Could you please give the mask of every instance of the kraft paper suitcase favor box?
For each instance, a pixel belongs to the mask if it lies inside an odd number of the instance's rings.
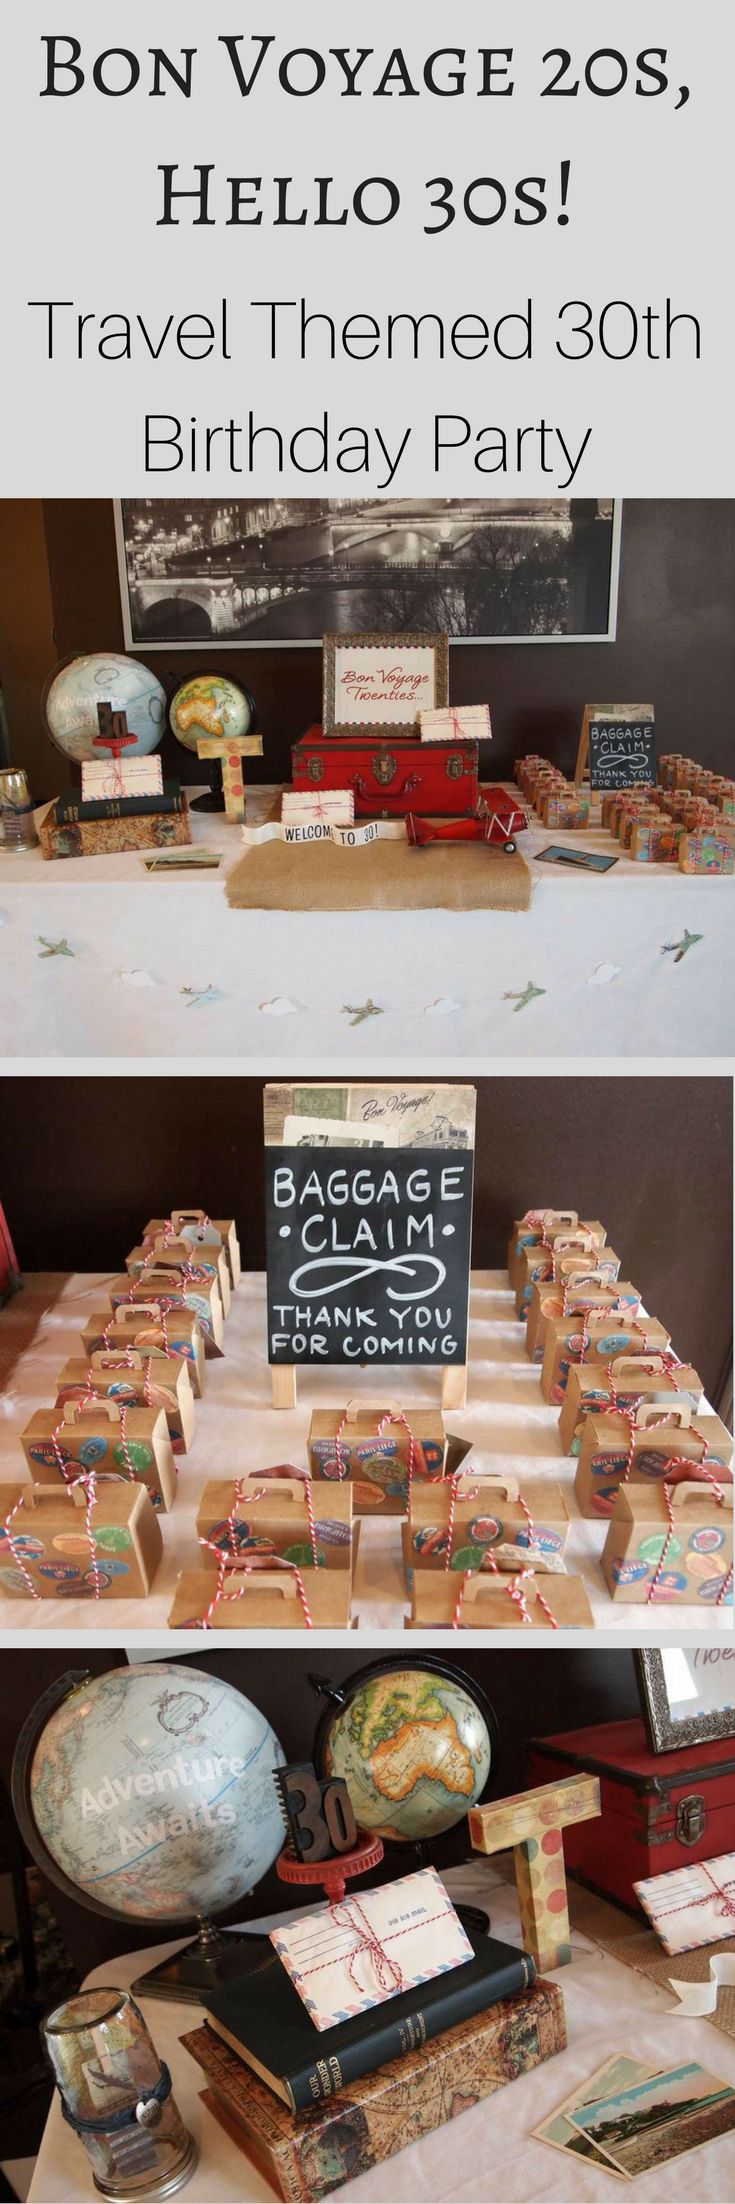
[[[29,1576],[35,1593],[44,1598],[72,1598],[129,1599],[148,1595],[163,1551],[159,1523],[144,1486],[125,1484],[104,1475],[97,1477],[88,1533],[86,1523],[88,1502],[83,1483],[68,1488],[58,1485],[7,1485],[0,1502],[0,1585],[3,1591],[30,1598]],[[8,1526],[8,1519],[17,1502],[21,1502]]]
[[[241,1283],[242,1271],[240,1245],[235,1221],[231,1219],[210,1219],[203,1209],[189,1208],[172,1209],[170,1219],[150,1219],[143,1228],[142,1239],[146,1244],[164,1236],[170,1231],[178,1238],[188,1238],[195,1252],[201,1247],[211,1243],[210,1234],[218,1234],[226,1255],[233,1290]]]
[[[637,1407],[632,1434],[625,1417],[617,1411],[591,1412],[585,1423],[574,1488],[580,1514],[586,1519],[611,1516],[618,1490],[625,1476],[631,1435],[635,1444],[628,1483],[662,1481],[667,1464],[688,1461],[695,1465],[703,1463],[717,1475],[719,1470],[727,1471],[732,1460],[733,1442],[723,1423],[716,1415],[698,1414],[693,1425],[691,1403],[676,1399],[668,1408],[648,1402]]]
[[[227,1319],[231,1309],[232,1293],[229,1266],[222,1246],[193,1250],[189,1242],[182,1240],[171,1240],[161,1236],[157,1243],[135,1247],[126,1258],[126,1267],[131,1276],[138,1277],[153,1265],[164,1264],[197,1285],[204,1278],[216,1281],[221,1301],[223,1321]]]
[[[409,1630],[427,1629],[522,1630],[530,1627],[519,1602],[510,1596],[509,1587],[514,1580],[511,1574],[476,1574],[462,1587],[462,1579],[449,1572],[415,1571],[411,1595],[411,1613],[404,1626]],[[585,1587],[580,1577],[544,1573],[526,1578],[522,1585],[523,1601],[535,1630],[593,1628],[594,1620]],[[459,1602],[459,1620],[455,1620]]]
[[[97,1398],[111,1398],[120,1406],[142,1406],[164,1410],[173,1454],[184,1454],[193,1442],[196,1417],[195,1402],[187,1362],[180,1357],[145,1356],[138,1350],[109,1347],[92,1352],[88,1361],[73,1357],[64,1365],[57,1380],[56,1408],[63,1407],[67,1399],[79,1399],[92,1391]]]
[[[553,1277],[554,1262],[566,1254],[587,1254],[594,1250],[596,1263],[599,1251],[605,1246],[606,1234],[604,1226],[594,1222],[586,1223],[580,1222],[574,1229],[553,1227],[535,1244],[521,1248],[516,1274],[515,1295],[516,1314],[521,1321],[526,1321],[533,1285],[537,1279],[544,1281]]]
[[[639,1314],[641,1305],[640,1290],[631,1282],[615,1279],[602,1292],[602,1300],[594,1300],[591,1293],[573,1286],[566,1296],[567,1308],[547,1312],[540,1357],[543,1398],[553,1401],[561,1400],[571,1366],[586,1359],[583,1351],[593,1324],[606,1323],[612,1333],[619,1322],[631,1321]]]
[[[733,1516],[733,1487],[723,1485],[721,1501],[708,1483],[684,1483],[665,1487],[644,1484],[621,1486],[615,1502],[602,1557],[602,1569],[611,1597],[619,1603],[644,1604],[657,1605],[681,1603],[704,1608],[732,1604]],[[674,1528],[671,1532],[665,1495],[670,1495]]]
[[[661,1753],[651,1750],[642,1718],[597,1725],[531,1741],[529,1781],[541,1783],[592,1768],[600,1780],[601,1814],[600,1820],[567,1828],[563,1836],[567,1868],[595,1890],[642,1916],[633,1882],[735,1849],[735,1738],[708,1740]]]
[[[271,1477],[264,1471],[237,1479],[216,1479],[205,1484],[196,1519],[197,1538],[208,1540],[229,1564],[275,1555],[313,1572],[314,1564],[304,1480]],[[352,1487],[336,1485],[328,1494],[322,1485],[312,1495],[318,1568],[350,1572],[354,1560]],[[201,1564],[216,1567],[217,1556],[202,1550]]]
[[[91,1471],[127,1482],[141,1482],[155,1507],[168,1511],[177,1495],[177,1472],[163,1409],[121,1408],[107,1398],[89,1404],[68,1400],[63,1409],[36,1410],[21,1435],[21,1445],[32,1478],[38,1484],[64,1484],[67,1468],[70,1476]]]
[[[221,1299],[217,1280],[203,1275],[196,1285],[182,1277],[181,1269],[161,1259],[138,1274],[125,1273],[112,1281],[109,1293],[110,1306],[115,1309],[121,1305],[165,1301],[172,1311],[179,1307],[189,1310],[198,1317],[204,1340],[204,1351],[207,1359],[224,1354],[224,1322]]]
[[[607,1364],[619,1354],[664,1351],[670,1344],[670,1335],[658,1321],[642,1313],[635,1303],[628,1303],[627,1307],[610,1309],[570,1324],[568,1319],[556,1318],[549,1321],[541,1373],[542,1398],[549,1404],[560,1405],[564,1395],[570,1368],[575,1363],[585,1365]]]
[[[509,1281],[515,1293],[519,1281],[520,1265],[525,1249],[538,1249],[550,1241],[552,1234],[557,1231],[575,1234],[579,1231],[591,1232],[595,1245],[602,1246],[606,1240],[605,1228],[581,1221],[576,1210],[557,1210],[549,1209],[527,1210],[523,1218],[515,1220],[508,1244],[507,1260]]]
[[[88,1357],[97,1352],[133,1349],[145,1358],[182,1359],[186,1364],[195,1398],[201,1397],[205,1382],[205,1361],[204,1338],[197,1316],[182,1307],[170,1308],[166,1300],[135,1304],[129,1295],[127,1302],[120,1300],[112,1312],[108,1308],[91,1316],[81,1336],[82,1347]]]
[[[405,817],[409,811],[418,816],[474,816],[479,802],[479,743],[462,739],[449,743],[424,743],[417,737],[324,737],[320,727],[311,729],[291,748],[293,790],[350,789],[354,791],[355,819]]]
[[[562,1555],[566,1547],[571,1519],[562,1490],[552,1482],[524,1481],[521,1489],[516,1478],[468,1473],[456,1479],[453,1536],[449,1571],[460,1573],[480,1568],[486,1552],[495,1546],[513,1544],[519,1548],[519,1567],[531,1546],[546,1554]],[[408,1518],[402,1525],[402,1543],[405,1579],[410,1590],[414,1569],[446,1570],[451,1493],[448,1479],[435,1486],[414,1485]]]
[[[607,1307],[626,1290],[618,1284],[620,1261],[611,1250],[605,1249],[606,1263],[597,1263],[595,1251],[591,1251],[589,1258],[566,1257],[556,1265],[554,1279],[534,1282],[527,1317],[525,1343],[526,1353],[532,1361],[542,1362],[548,1324],[552,1316],[565,1314],[565,1309],[582,1313],[592,1306]]]
[[[170,1628],[200,1627],[209,1612],[207,1627],[217,1630],[306,1630],[310,1628],[347,1629],[350,1625],[351,1571],[312,1569],[301,1573],[310,1622],[293,1569],[259,1569],[250,1574],[236,1567],[223,1571],[221,1597],[216,1597],[219,1578],[216,1570],[204,1566],[181,1571],[168,1621]]]
[[[721,834],[706,832],[690,832],[684,834],[679,845],[678,858],[680,871],[689,874],[732,874],[735,870],[735,849],[730,841]]]
[[[346,1409],[316,1410],[312,1413],[308,1441],[308,1463],[314,1482],[351,1483],[355,1514],[401,1516],[406,1510],[410,1442],[406,1422],[414,1436],[418,1457],[414,1469],[414,1477],[436,1481],[444,1475],[447,1443],[442,1412],[410,1404],[403,1413],[396,1402],[384,1399],[373,1401],[348,1401]],[[378,1437],[378,1426],[391,1410],[394,1418]],[[338,1450],[334,1444],[346,1416]]]
[[[616,1407],[627,1412],[646,1401],[662,1406],[673,1405],[680,1399],[688,1400],[695,1415],[700,1411],[704,1396],[703,1382],[692,1366],[680,1364],[672,1353],[618,1356],[604,1369],[590,1373],[588,1365],[571,1364],[559,1417],[559,1434],[564,1453],[576,1456],[580,1454],[585,1420],[589,1412],[605,1413]]]

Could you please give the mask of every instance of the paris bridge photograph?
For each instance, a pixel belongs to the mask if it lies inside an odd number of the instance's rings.
[[[524,500],[401,499],[201,500],[138,498],[118,502],[116,520],[126,641],[129,647],[264,645],[321,643],[324,633],[386,632],[443,632],[457,642],[611,640],[615,629],[620,512],[613,500],[576,499]]]

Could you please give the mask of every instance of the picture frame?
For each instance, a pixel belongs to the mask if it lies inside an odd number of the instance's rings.
[[[113,507],[125,649],[136,653],[176,649],[211,654],[238,651],[320,649],[325,631],[447,632],[454,647],[575,645],[616,641],[623,506],[621,499],[345,498],[167,498],[158,496],[113,500]]]
[[[655,1753],[663,1753],[722,1738],[735,1738],[735,1651],[705,1645],[684,1648],[642,1649],[636,1652],[636,1670],[641,1707],[650,1749]]]
[[[323,735],[339,737],[409,736],[415,732],[420,711],[446,708],[448,704],[448,638],[446,634],[412,633],[369,633],[342,634],[333,633],[325,635],[323,661]]]

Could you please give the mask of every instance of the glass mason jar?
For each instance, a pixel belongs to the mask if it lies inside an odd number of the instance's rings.
[[[128,1992],[105,1986],[80,1992],[53,2009],[42,2024],[45,2044],[61,2099],[64,2117],[85,2145],[97,2190],[121,2204],[140,2198],[167,2198],[186,2183],[197,2158],[193,2140],[184,2126],[173,2096],[169,2071],[159,2059],[140,2010]]]
[[[38,836],[35,823],[33,802],[26,773],[21,768],[0,768],[0,849],[14,851],[26,850],[38,847]]]

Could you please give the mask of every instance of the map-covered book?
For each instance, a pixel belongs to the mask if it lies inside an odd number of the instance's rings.
[[[241,2138],[242,2148],[272,2182],[280,2197],[298,2204],[322,2198],[474,2106],[567,2046],[562,1992],[558,1984],[540,1979],[530,1988],[453,2027],[402,2058],[346,2086],[328,2100],[294,2116],[240,2058],[206,2025],[183,2035],[182,2042],[203,2069],[210,2086],[203,2097],[211,2112],[221,2113],[229,2135]],[[202,2137],[202,2164],[205,2168],[207,2144]]]

